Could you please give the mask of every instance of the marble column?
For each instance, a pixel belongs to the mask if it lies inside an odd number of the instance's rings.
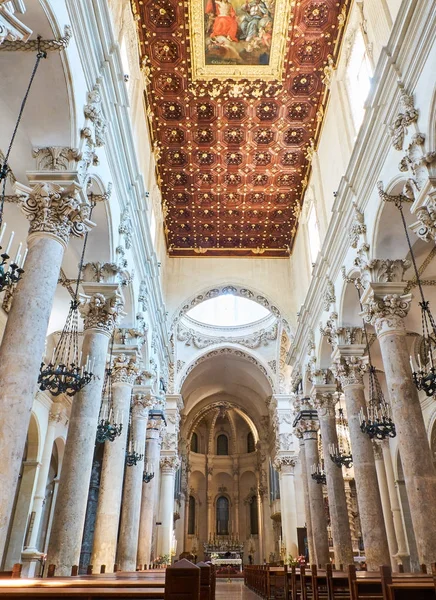
[[[398,440],[405,482],[420,563],[430,566],[436,559],[436,502],[429,502],[429,498],[436,498],[436,473],[417,389],[413,381],[409,358],[404,320],[410,308],[411,294],[402,295],[404,282],[398,280],[406,268],[405,261],[389,261],[375,260],[376,265],[380,268],[388,264],[392,274],[388,283],[369,283],[362,298],[366,316],[373,323],[379,342]],[[372,262],[368,269],[372,280],[377,279]],[[422,357],[423,362],[427,362],[427,357]]]
[[[159,526],[158,545],[157,552],[159,556],[171,556],[172,538],[173,534],[174,508],[175,474],[180,462],[178,456],[164,456],[160,458],[161,474],[161,481],[159,501],[160,510],[159,515],[161,525]]]
[[[32,511],[34,515],[29,541],[27,546],[22,553],[22,559],[29,563],[27,571],[27,576],[33,576],[35,573],[35,569],[39,569],[40,565],[39,560],[44,548],[37,548],[37,543],[45,499],[47,482],[51,461],[56,428],[62,417],[62,404],[54,402],[48,416],[48,423],[44,443],[44,445],[35,493],[33,500]]]
[[[105,442],[99,494],[95,526],[91,562],[98,573],[102,564],[106,566],[106,572],[113,572],[116,555],[117,540],[121,509],[121,503],[126,451],[129,416],[132,388],[139,371],[136,353],[131,354],[123,353],[114,356],[112,367],[112,379],[113,411],[116,421],[124,424],[121,433],[113,442]]]
[[[126,468],[124,484],[120,530],[118,546],[117,561],[121,571],[135,571],[137,564],[138,541],[143,480],[144,461],[140,461],[135,465]],[[132,426],[133,436],[139,452],[143,454],[145,459],[145,449],[146,427],[149,409],[152,404],[152,396],[141,393],[135,387],[132,405]]]
[[[25,272],[16,289],[4,332],[0,349],[0,455],[9,457],[2,466],[0,474],[0,556],[4,550],[25,443],[40,365],[43,357],[46,334],[64,252],[71,234],[81,235],[91,228],[92,223],[88,220],[90,209],[89,204],[78,196],[77,178],[66,171],[64,187],[48,181],[37,182],[32,189],[17,185],[23,211],[30,220],[29,233],[27,240],[28,253],[24,267]]]
[[[149,419],[147,425],[144,464],[148,464],[155,474],[149,483],[142,483],[142,493],[138,545],[137,564],[145,566],[151,563],[152,542],[154,523],[156,488],[159,480],[160,456],[160,430],[162,425],[160,419]]]
[[[366,412],[366,404],[363,379],[365,364],[361,357],[365,350],[365,346],[359,345],[355,352],[352,346],[341,347],[341,351],[344,355],[338,359],[336,370],[337,375],[340,379],[345,398],[346,407],[351,443],[357,495],[362,533],[368,570],[378,570],[380,565],[390,565],[390,556],[383,514],[372,443],[368,435],[362,432],[360,428],[359,415],[362,408]],[[360,352],[360,356],[354,354]]]
[[[302,476],[304,497],[306,528],[308,544],[309,558],[310,563],[316,564],[313,539],[309,492],[309,488],[308,475],[309,471],[307,467],[306,455],[303,434],[297,426],[296,430],[296,434],[299,440],[300,450],[299,459],[300,457]]]
[[[286,551],[285,559],[290,555],[294,558],[298,556],[298,545],[295,490],[294,471],[296,460],[295,456],[279,455],[274,462],[274,467],[279,471],[280,493],[280,500],[282,523],[283,540]]]
[[[397,544],[397,553],[395,557],[403,565],[406,572],[410,570],[410,557],[408,549],[402,515],[397,488],[396,487],[390,448],[387,439],[381,445],[383,456],[391,510],[392,514],[395,533]]]
[[[336,425],[336,417],[335,406],[337,402],[337,397],[335,393],[336,386],[327,384],[313,386],[312,393],[312,398],[317,409],[324,452],[324,458],[332,535],[335,561],[337,568],[341,564],[345,567],[349,564],[353,564],[354,560],[349,523],[347,516],[347,506],[342,468],[338,467],[329,457],[329,449],[331,445],[338,447],[338,439]]]
[[[321,565],[324,569],[326,564],[330,562],[328,539],[326,512],[324,501],[322,485],[317,483],[311,476],[311,471],[312,465],[316,465],[320,462],[318,450],[318,433],[319,425],[316,420],[302,420],[298,425],[303,431],[303,436],[305,448],[306,467],[309,495],[314,552],[316,559],[316,564]]]
[[[82,351],[84,356],[89,355],[94,366],[93,370],[95,378],[74,397],[71,412],[57,499],[47,556],[47,564],[56,564],[56,574],[65,576],[71,574],[71,566],[79,563],[80,552],[87,505],[87,499],[93,459],[96,430],[98,421],[109,339],[122,314],[123,302],[116,284],[102,283],[96,284],[82,283],[86,294],[80,307],[84,320],[84,331]]]
[[[374,453],[376,470],[381,499],[388,544],[391,560],[391,566],[394,571],[398,571],[398,564],[394,557],[397,552],[397,541],[396,539],[392,513],[390,503],[389,492],[387,483],[387,479],[382,449],[378,443],[374,443]]]

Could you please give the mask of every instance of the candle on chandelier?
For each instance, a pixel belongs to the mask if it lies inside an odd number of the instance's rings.
[[[13,238],[14,240],[15,233],[16,232],[12,231],[10,236],[6,250],[5,249],[5,254],[9,256],[9,252],[12,244]]]
[[[26,248],[26,249],[23,256],[21,263],[20,268],[23,269],[24,264],[27,257],[28,252],[28,248]]]
[[[24,244],[20,243],[18,247],[16,255],[14,260],[14,264],[18,265],[19,264],[18,260],[19,262],[22,246]]]
[[[7,226],[7,225],[6,221],[1,228],[0,231],[0,244],[2,240]]]

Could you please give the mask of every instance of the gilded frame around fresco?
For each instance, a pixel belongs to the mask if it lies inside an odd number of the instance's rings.
[[[271,80],[282,81],[284,58],[288,33],[288,28],[291,22],[292,10],[295,4],[295,0],[276,0],[273,31],[269,65],[205,65],[205,18],[204,0],[189,0],[189,23],[192,75],[192,80],[208,80],[226,78],[224,79]]]

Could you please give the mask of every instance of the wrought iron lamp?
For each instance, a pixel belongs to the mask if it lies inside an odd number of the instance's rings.
[[[145,463],[145,468],[143,474],[143,481],[144,483],[148,483],[154,478],[155,474],[152,465],[149,463]]]
[[[324,467],[324,461],[321,461],[321,464],[313,464],[311,468],[311,477],[319,484],[326,485],[326,475]]]
[[[52,357],[48,365],[42,362],[38,379],[38,383],[42,391],[47,390],[54,396],[65,394],[72,397],[90,382],[93,376],[94,359],[91,364],[90,356],[87,356],[85,362],[82,361],[82,351],[79,355],[79,335],[78,330],[79,310],[79,293],[80,277],[82,270],[88,237],[88,233],[86,233],[79,265],[79,269],[73,298],[71,302],[66,321],[59,340],[54,349]]]
[[[415,279],[418,287],[421,300],[419,304],[421,310],[422,332],[422,355],[425,361],[421,361],[421,357],[418,352],[418,371],[414,367],[411,356],[410,361],[414,383],[419,391],[423,390],[428,397],[433,397],[436,393],[436,370],[434,358],[436,351],[436,323],[430,309],[429,301],[425,300],[421,279],[410,239],[403,211],[403,202],[410,202],[409,198],[402,194],[394,196],[390,196],[384,193],[382,189],[381,183],[379,183],[380,194],[383,199],[393,201],[400,214],[415,274]]]
[[[347,468],[351,468],[353,462],[349,438],[349,434],[347,421],[345,418],[340,398],[341,393],[338,385],[337,392],[339,399],[339,403],[337,423],[338,437],[338,447],[331,443],[329,446],[329,454],[332,461],[340,468],[344,466]]]
[[[361,431],[366,434],[372,439],[382,440],[389,437],[393,439],[396,435],[396,429],[392,417],[390,404],[385,399],[378,379],[376,370],[372,363],[369,340],[366,321],[362,318],[368,356],[369,370],[369,398],[366,415],[362,407],[359,417]],[[360,278],[354,280],[362,313],[361,295],[360,291],[361,285]]]
[[[96,439],[96,443],[113,442],[117,437],[121,435],[123,427],[123,423],[117,423],[119,416],[114,414],[113,405],[112,380],[112,368],[113,350],[115,331],[113,332],[111,340],[109,361],[106,369],[101,402],[99,419],[97,427]]]
[[[135,466],[144,459],[144,454],[139,452],[138,453],[138,449],[137,443],[134,438],[134,432],[132,420],[132,407],[130,407],[129,422],[129,436],[128,449],[126,453],[126,466],[130,467]]]
[[[24,272],[23,267],[25,259],[27,255],[27,248],[22,259],[20,254],[22,246],[21,243],[14,260],[8,264],[10,257],[9,253],[15,233],[12,230],[6,250],[0,253],[0,293],[8,288],[11,289],[17,284]],[[7,227],[5,222],[1,228],[0,226],[0,243],[1,243]],[[2,250],[2,246],[0,244],[0,251]]]

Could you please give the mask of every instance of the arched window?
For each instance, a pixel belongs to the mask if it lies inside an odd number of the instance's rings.
[[[195,499],[193,496],[189,496],[189,502],[188,523],[188,535],[195,535],[195,511],[196,507],[195,503]]]
[[[252,433],[253,432],[249,432],[247,436],[247,452],[250,453],[255,452],[255,444],[254,437]]]
[[[228,439],[226,435],[225,434],[221,434],[219,435],[218,435],[216,444],[217,446],[217,455],[228,455]]]
[[[258,535],[259,531],[258,522],[258,507],[257,500],[256,496],[252,496],[250,500],[249,506],[250,516],[250,533],[253,535]]]
[[[216,506],[216,529],[217,535],[228,535],[229,531],[229,500],[225,496],[221,496],[217,499]]]
[[[196,433],[194,432],[192,435],[191,439],[191,443],[190,447],[191,451],[195,452],[196,454],[198,451],[198,437]]]

